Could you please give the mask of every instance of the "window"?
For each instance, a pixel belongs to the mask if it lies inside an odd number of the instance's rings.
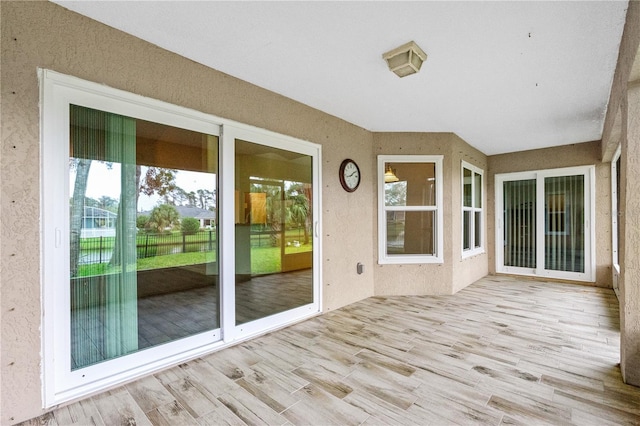
[[[443,156],[386,156],[378,156],[378,216],[379,264],[424,263],[443,263],[442,198],[442,164]]]
[[[611,165],[612,187],[612,256],[613,265],[617,275],[620,271],[619,260],[619,251],[620,247],[619,243],[620,239],[620,234],[619,219],[621,190],[620,186],[621,166],[621,147],[619,146],[614,154]],[[614,288],[618,286],[616,281]]]
[[[41,72],[42,102],[42,255],[43,323],[43,388],[45,408],[56,405],[233,344],[238,341],[321,313],[319,272],[320,146],[46,70]]]
[[[483,184],[483,171],[480,169],[465,162],[462,162],[462,226],[463,230],[462,237],[463,258],[469,256],[484,252],[484,239]]]

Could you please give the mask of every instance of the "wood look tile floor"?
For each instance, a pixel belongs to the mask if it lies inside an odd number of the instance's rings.
[[[81,425],[254,425],[440,425],[512,424],[640,425],[640,389],[623,384],[619,367],[619,313],[617,300],[612,290],[561,283],[521,280],[511,277],[489,276],[452,296],[373,297],[287,328],[158,373],[113,390],[61,408],[24,424]]]

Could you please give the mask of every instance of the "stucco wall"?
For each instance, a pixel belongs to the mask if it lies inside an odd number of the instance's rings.
[[[620,45],[618,59],[612,83],[605,121],[603,126],[603,130],[601,152],[603,161],[610,161],[620,141],[622,113],[620,106],[623,98],[623,93],[627,90],[627,82],[638,77],[631,77],[632,65],[636,57],[640,40],[640,1],[636,0],[631,0],[628,6],[624,29]]]
[[[634,0],[629,2],[626,20],[604,126],[602,151],[604,160],[608,161],[620,142],[622,146],[621,155],[620,228],[619,252],[620,266],[619,284],[621,343],[621,369],[623,378],[626,383],[640,386],[640,269],[637,264],[640,253],[640,225],[637,212],[640,207],[640,129],[640,64],[640,1]]]
[[[374,133],[374,155],[444,155],[443,168],[444,264],[420,264],[412,265],[376,264],[375,269],[375,295],[397,295],[452,294],[487,274],[487,261],[486,254],[482,254],[462,260],[461,197],[461,160],[486,170],[486,156],[473,148],[453,133],[382,133]],[[377,228],[374,228],[374,248],[378,245]],[[372,204],[377,210],[377,196],[373,196]],[[373,193],[377,194],[374,182]]]
[[[452,213],[453,221],[453,248],[451,260],[452,264],[452,292],[454,293],[460,290],[488,274],[488,255],[489,247],[487,239],[487,223],[493,219],[488,216],[487,201],[488,181],[487,156],[469,145],[463,139],[457,138],[453,142],[451,153],[454,171],[450,188],[454,200]],[[483,224],[484,228],[484,253],[462,258],[462,197],[461,166],[462,160],[484,171],[483,179],[484,195],[483,203],[485,216]]]
[[[492,156],[488,157],[489,174],[488,179],[488,206],[489,214],[488,229],[489,253],[489,269],[491,273],[495,273],[495,174],[549,169],[587,165],[595,165],[596,193],[596,241],[592,242],[596,245],[596,278],[595,285],[603,287],[612,287],[611,270],[611,198],[610,163],[604,163],[600,162],[601,148],[600,141],[578,144]]]
[[[626,99],[622,100],[624,126],[623,131],[621,161],[622,165],[622,172],[620,232],[620,265],[621,269],[620,280],[621,341],[621,367],[625,383],[640,386],[640,267],[638,260],[640,256],[640,217],[637,212],[640,211],[640,81],[630,83]]]
[[[452,233],[452,219],[448,213],[451,211],[452,193],[444,189],[443,197],[444,219],[444,256],[445,262],[441,264],[405,264],[401,265],[389,264],[377,264],[377,226],[373,230],[373,242],[375,249],[376,264],[375,269],[375,295],[394,295],[407,294],[411,295],[432,294],[451,294],[451,287],[452,275],[451,264],[452,240],[446,237]],[[413,133],[388,133],[383,132],[374,134],[374,155],[444,155],[443,164],[443,172],[444,186],[451,183],[451,140],[457,137],[451,133],[433,133],[429,134]],[[377,190],[374,182],[372,189],[374,196],[369,202],[375,210],[374,214],[377,221]]]
[[[323,209],[323,301],[325,310],[331,310],[373,295],[372,241],[373,207],[370,202],[373,170],[372,135],[365,130],[286,98],[203,66],[47,2],[1,2],[2,60],[1,81],[2,133],[0,180],[1,195],[0,259],[0,313],[2,345],[0,352],[0,424],[9,424],[41,414],[40,343],[41,309],[40,288],[40,193],[39,96],[37,67],[46,68],[135,93],[311,141],[323,145],[322,169]],[[341,189],[338,180],[338,166],[346,156],[357,160],[363,173],[361,189],[349,195]],[[356,274],[356,262],[365,263],[365,274]]]

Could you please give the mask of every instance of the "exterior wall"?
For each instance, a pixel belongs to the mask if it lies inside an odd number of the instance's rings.
[[[621,369],[625,383],[640,386],[640,265],[638,261],[640,257],[640,217],[637,213],[640,209],[640,80],[630,84],[627,94],[627,98],[623,100],[623,133],[621,157],[622,171],[620,234],[620,273],[621,351]]]
[[[452,270],[450,261],[452,250],[452,239],[447,237],[452,233],[453,220],[451,214],[452,193],[446,189],[451,185],[452,164],[451,153],[451,140],[458,137],[451,133],[434,133],[430,134],[410,133],[374,133],[374,155],[444,155],[443,164],[444,194],[443,200],[444,216],[444,264],[404,264],[400,265],[388,264],[381,265],[377,263],[377,247],[378,241],[376,224],[372,229],[374,252],[376,260],[374,286],[376,295],[399,295],[452,294]],[[377,189],[375,181],[372,186],[373,196],[370,202],[374,209],[374,220],[377,220]]]
[[[42,322],[40,291],[40,158],[38,66],[157,99],[317,143],[323,145],[322,172],[323,307],[326,312],[370,296],[401,294],[452,294],[495,269],[494,213],[494,177],[496,173],[596,164],[597,285],[611,287],[610,167],[599,160],[606,148],[598,142],[487,157],[451,133],[372,133],[286,98],[198,64],[48,2],[0,2],[2,71],[0,78],[1,99],[0,202],[0,424],[15,423],[41,414],[40,333]],[[422,265],[377,265],[376,155],[383,154],[444,154],[444,264]],[[634,382],[633,372],[640,372],[640,310],[639,269],[632,269],[640,242],[638,223],[629,221],[624,232],[627,259],[621,280],[622,366],[627,382]],[[461,198],[460,165],[461,159],[485,170],[485,253],[461,259]],[[626,183],[640,182],[638,104],[637,90],[624,105],[624,131],[630,134],[626,151]],[[640,38],[640,3],[632,0],[621,50],[620,63],[629,63]],[[346,194],[338,184],[338,168],[344,158],[353,158],[359,165],[363,176],[359,190]],[[609,108],[619,109],[627,86],[615,79]],[[358,261],[366,265],[362,276],[355,273]],[[637,207],[638,200],[628,195],[627,206]]]
[[[488,274],[489,269],[488,258],[489,245],[487,238],[487,224],[489,220],[487,200],[488,178],[487,156],[469,145],[458,137],[454,142],[452,153],[453,163],[452,167],[454,171],[451,190],[454,197],[453,210],[452,214],[454,223],[453,230],[452,274],[453,274],[452,286],[453,294]],[[484,213],[484,252],[462,259],[462,195],[461,164],[462,160],[479,168],[484,171],[483,178],[484,197],[483,201]]]
[[[621,181],[619,222],[620,232],[619,247],[620,273],[618,277],[620,310],[621,350],[621,370],[624,382],[640,387],[640,268],[637,263],[640,253],[640,227],[637,212],[640,207],[640,37],[640,1],[632,0],[629,5],[607,112],[604,126],[602,150],[604,161],[611,161],[611,155],[621,143]]]
[[[487,262],[486,253],[468,258],[462,259],[462,224],[461,165],[462,160],[486,170],[486,156],[473,148],[453,133],[374,133],[374,155],[444,155],[443,168],[444,264],[431,264],[375,265],[375,295],[419,295],[452,294],[467,286],[487,274]],[[374,236],[373,245],[376,250],[378,245],[377,228],[374,224],[373,232]],[[377,196],[372,201],[374,209],[377,213]],[[373,182],[373,193],[377,194],[376,182]]]
[[[361,276],[356,273],[356,263],[372,264],[373,242],[369,233],[374,227],[370,188],[373,184],[374,159],[371,133],[331,116],[286,98],[198,64],[67,10],[50,2],[1,2],[2,71],[1,80],[2,133],[0,179],[0,254],[0,332],[2,345],[0,349],[0,424],[11,424],[41,414],[40,331],[42,319],[40,289],[40,195],[39,93],[37,67],[46,68],[135,93],[314,142],[323,146],[323,287],[323,305],[325,310],[331,310],[373,295],[373,267],[366,268]],[[363,171],[361,189],[349,195],[338,184],[338,167],[346,156],[356,160]]]
[[[595,285],[612,288],[611,220],[610,216],[611,208],[611,194],[610,163],[604,163],[600,162],[601,146],[600,141],[544,149],[490,156],[488,160],[489,170],[488,179],[487,205],[489,213],[488,225],[489,259],[489,273],[496,273],[495,256],[495,174],[549,169],[587,165],[595,165],[596,193],[596,242],[596,277]]]
[[[601,148],[603,161],[611,161],[613,155],[620,141],[622,118],[621,104],[623,99],[623,95],[626,91],[628,82],[637,79],[638,75],[632,76],[634,59],[636,60],[636,74],[640,68],[640,64],[637,61],[637,52],[640,41],[640,1],[636,0],[629,1],[625,24],[619,50],[618,60],[612,83],[605,121],[603,127],[603,133],[602,137],[603,143]]]

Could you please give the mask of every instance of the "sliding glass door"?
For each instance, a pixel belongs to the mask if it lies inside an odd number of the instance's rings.
[[[536,258],[536,179],[523,179],[521,180],[507,181],[503,182],[503,220],[504,226],[503,243],[504,267],[533,271],[537,267]]]
[[[225,284],[226,294],[233,294],[233,303],[225,304],[225,324],[233,324],[236,328],[225,332],[225,339],[234,339],[257,333],[261,330],[319,310],[319,279],[317,266],[319,259],[316,245],[315,230],[318,201],[313,177],[318,173],[316,156],[312,150],[291,144],[285,139],[274,140],[268,135],[232,128],[225,128],[225,140],[234,150],[228,153],[228,163],[234,166],[233,188],[226,186],[227,202],[233,197],[233,221],[234,231],[233,250],[229,244],[227,253],[233,253],[235,272],[233,282],[228,275]]]
[[[69,175],[70,189],[69,239],[70,245],[70,362],[72,371],[219,328],[218,239],[216,198],[218,175],[218,136],[184,129],[71,104],[70,109]]]
[[[320,189],[320,146],[315,144],[47,71],[42,75],[43,99],[43,195],[41,207],[43,218],[43,311],[47,315],[43,325],[44,392],[45,406],[50,407],[208,353],[321,312],[319,236]]]
[[[549,170],[526,173],[496,175],[496,212],[502,212],[496,215],[496,246],[497,272],[542,276],[587,281],[592,281],[594,276],[593,255],[593,229],[591,225],[593,221],[593,167],[588,167],[567,169]]]

